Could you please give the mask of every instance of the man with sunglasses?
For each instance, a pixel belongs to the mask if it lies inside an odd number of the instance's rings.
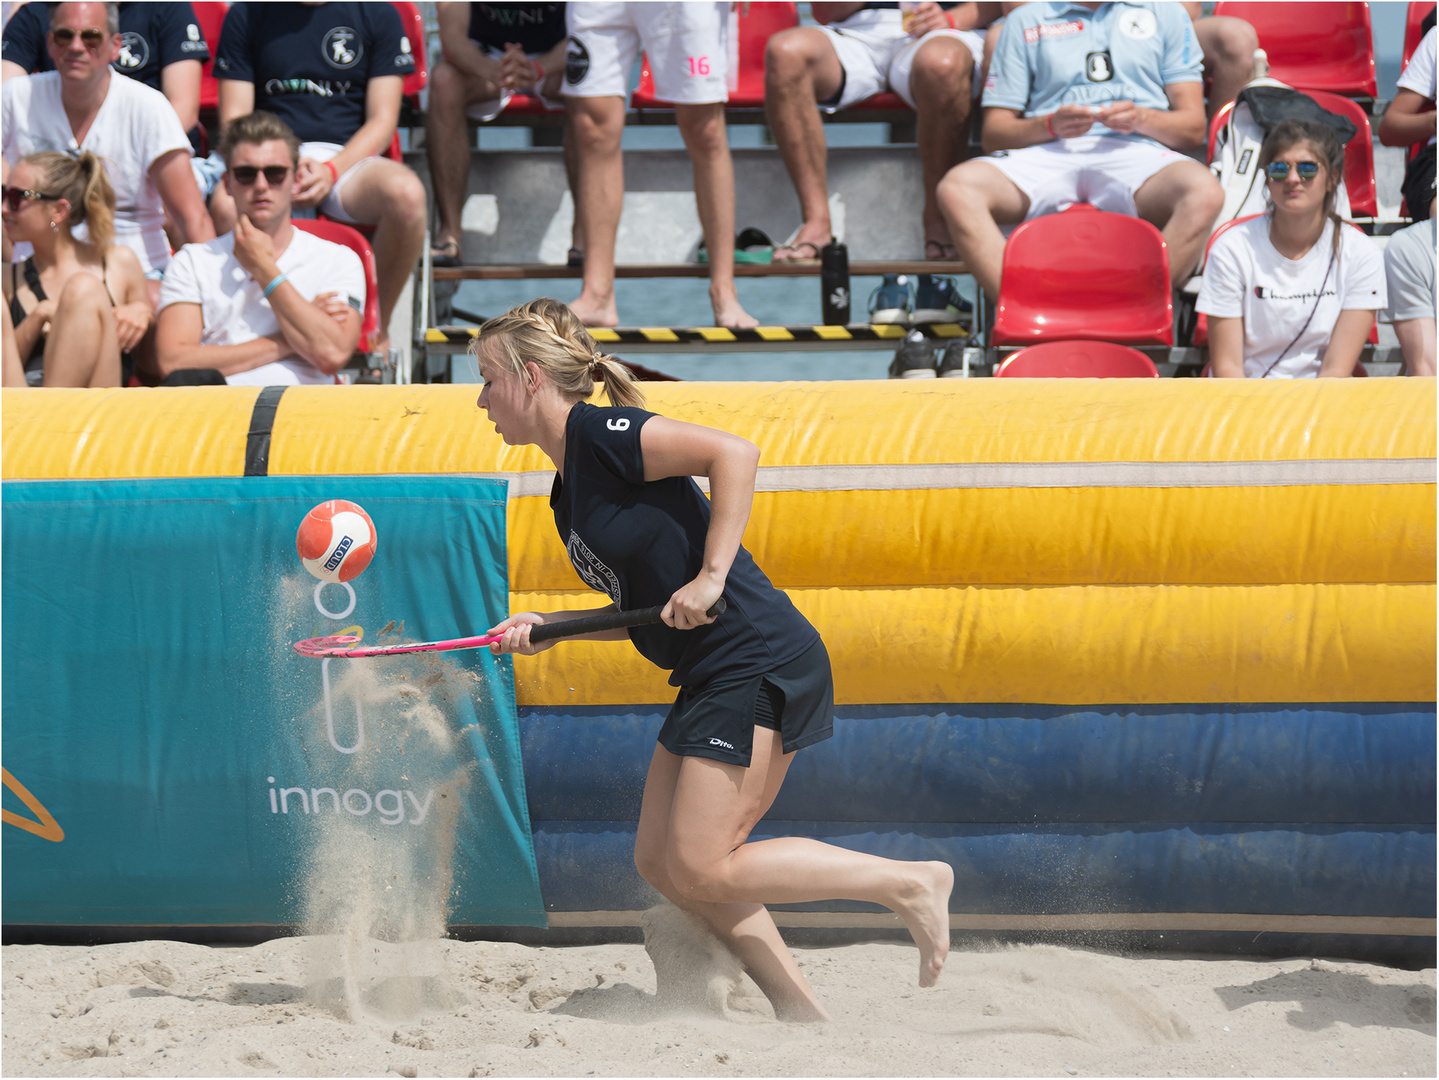
[[[156,358],[162,377],[190,369],[213,369],[233,385],[333,384],[335,374],[351,359],[359,339],[366,284],[360,261],[353,251],[293,227],[291,201],[300,143],[294,134],[273,113],[257,112],[230,122],[219,149],[228,166],[221,182],[238,210],[235,230],[205,243],[188,245],[175,255],[162,287],[156,326]]]
[[[404,77],[414,70],[414,51],[425,43],[409,41],[394,5],[338,0],[327,3],[234,3],[226,16],[215,58],[221,125],[260,108],[281,117],[301,141],[301,157],[296,182],[295,207],[316,210],[337,221],[376,226],[371,239],[377,263],[381,350],[387,345],[389,320],[423,250],[427,218],[426,190],[416,174],[403,164],[381,156],[394,139],[403,95]],[[216,189],[210,207],[219,228],[228,221],[224,189]]]
[[[0,146],[7,166],[27,154],[48,149],[71,153],[87,149],[106,161],[116,198],[115,241],[135,251],[152,282],[162,274],[171,254],[165,233],[166,212],[185,243],[211,239],[215,233],[190,165],[191,146],[175,111],[164,95],[111,69],[123,46],[116,3],[59,3],[51,9],[47,48],[56,71],[7,80],[0,90]]]
[[[959,164],[940,183],[939,200],[957,250],[989,297],[997,298],[1007,226],[1081,202],[1143,218],[1161,229],[1168,246],[1172,281],[1178,284],[1192,273],[1223,203],[1223,189],[1207,168],[1183,152],[1200,148],[1207,134],[1200,50],[1189,16],[1179,4],[1159,2],[1037,2],[1022,5],[1006,19],[985,83],[982,143],[989,155]]]

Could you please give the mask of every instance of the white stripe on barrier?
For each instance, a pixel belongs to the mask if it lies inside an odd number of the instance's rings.
[[[1222,462],[1046,462],[855,465],[761,466],[755,489],[762,492],[955,489],[978,488],[1059,488],[1114,487],[1188,488],[1340,485],[1436,484],[1436,459],[1348,459]],[[555,475],[552,470],[514,473],[484,473],[481,477],[508,480],[510,497],[549,497]],[[704,489],[708,486],[704,478],[697,478]]]

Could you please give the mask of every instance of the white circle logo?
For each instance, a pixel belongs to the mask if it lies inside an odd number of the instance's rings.
[[[346,69],[354,66],[359,60],[362,54],[362,46],[357,32],[352,28],[343,26],[334,28],[324,37],[323,49],[326,62],[337,68]]]
[[[114,64],[123,71],[133,71],[143,68],[149,60],[148,44],[144,38],[135,32],[126,32],[121,34],[120,53]]]
[[[1153,37],[1157,32],[1157,18],[1152,11],[1145,9],[1134,9],[1124,12],[1119,18],[1119,28],[1121,33],[1134,40],[1144,40]]]

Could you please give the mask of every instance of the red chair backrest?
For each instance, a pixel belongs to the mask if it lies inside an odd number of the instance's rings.
[[[1143,353],[1130,347],[1102,341],[1055,341],[1027,347],[1009,356],[994,373],[996,377],[1089,378],[1157,378],[1160,374],[1152,361]]]
[[[1372,32],[1368,3],[1342,2],[1279,3],[1266,0],[1251,2],[1221,0],[1214,9],[1214,15],[1236,17],[1251,23],[1268,57],[1271,77],[1298,88],[1324,90],[1345,95],[1375,97],[1377,92]]]
[[[1024,345],[1061,340],[1107,341],[1135,345],[1171,345],[1173,340],[1173,308],[1167,248],[1158,229],[1136,217],[1099,211],[1083,203],[1063,212],[1035,218],[1015,228],[1006,245],[991,345]]]
[[[372,352],[379,329],[378,288],[376,266],[372,248],[365,236],[348,225],[328,219],[293,219],[293,226],[325,240],[350,248],[359,256],[363,269],[366,289],[360,337],[356,351]]]
[[[1435,3],[1424,0],[1413,0],[1408,5],[1401,63],[1401,71],[1408,66],[1413,54],[1423,37],[1422,26],[1424,19],[1437,8]]]
[[[741,8],[737,21],[737,35],[738,70],[731,74],[731,86],[728,102],[729,108],[763,108],[765,73],[764,68],[766,44],[771,35],[799,24],[797,5],[789,0],[763,0],[749,4],[747,13]],[[669,108],[673,105],[656,97],[654,80],[646,54],[642,59],[640,79],[630,103],[635,108]]]
[[[426,37],[423,16],[417,4],[408,0],[390,0],[399,13],[414,62],[414,70],[404,77],[403,94],[418,111],[420,94],[427,84],[428,74]]]
[[[1352,215],[1373,217],[1378,215],[1373,140],[1369,117],[1363,108],[1352,99],[1320,90],[1304,90],[1305,94],[1326,110],[1347,117],[1356,127],[1356,134],[1345,147],[1344,183]],[[1229,121],[1234,105],[1231,101],[1219,110],[1210,123],[1207,148],[1207,161],[1213,161],[1218,134]]]
[[[199,105],[202,110],[214,110],[218,108],[218,81],[213,73],[214,59],[218,49],[221,31],[229,5],[221,0],[192,0],[192,7],[201,33],[208,47],[210,58],[202,64],[201,72]]]

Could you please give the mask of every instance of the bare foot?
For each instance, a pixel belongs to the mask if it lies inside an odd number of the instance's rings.
[[[597,301],[583,292],[580,297],[569,305],[576,317],[587,327],[616,327],[619,323],[616,304],[612,293],[606,298]]]
[[[820,251],[832,238],[828,225],[819,225],[803,224],[790,240],[775,248],[772,257],[772,262],[816,262],[820,257]]]
[[[948,864],[941,862],[913,863],[915,877],[894,911],[901,916],[920,950],[919,986],[928,988],[937,982],[947,956],[950,938],[948,904],[953,885],[953,870]]]
[[[715,320],[715,325],[732,329],[756,327],[759,321],[748,314],[741,306],[736,295],[731,289],[727,294],[711,297]]]

